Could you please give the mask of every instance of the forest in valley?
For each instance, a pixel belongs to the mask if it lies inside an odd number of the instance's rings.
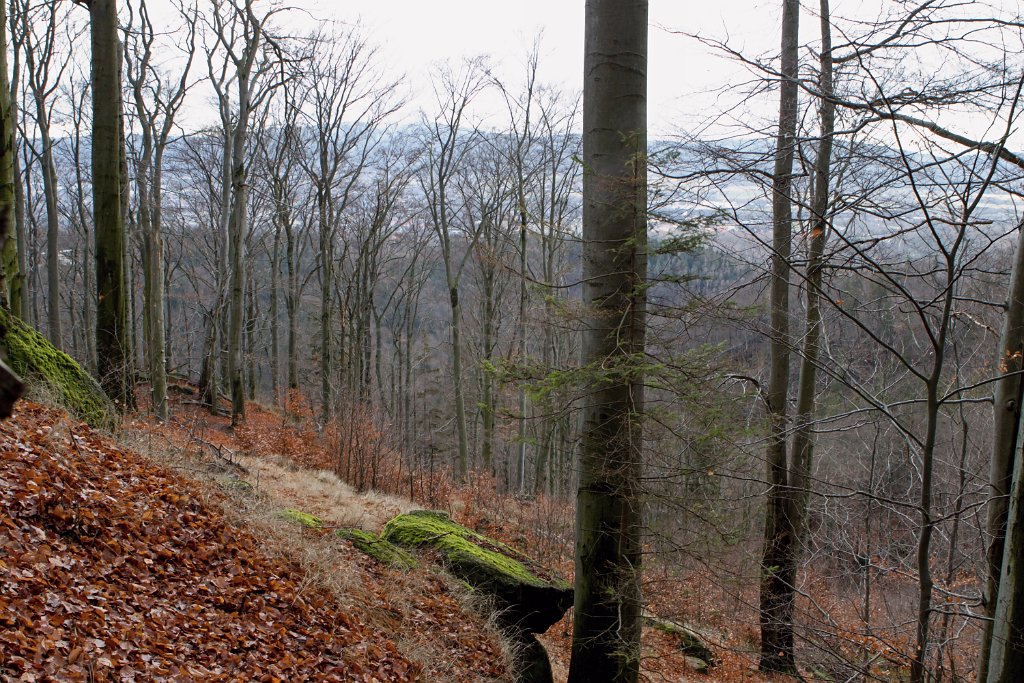
[[[1024,468],[1020,427],[1024,388],[1024,117],[1024,18],[1017,3],[967,0],[774,1],[767,4],[771,50],[754,52],[725,27],[662,26],[646,0],[576,2],[585,37],[581,84],[549,78],[544,35],[527,42],[515,61],[475,55],[431,65],[429,82],[412,84],[388,64],[398,45],[377,39],[355,18],[326,20],[326,2],[300,9],[275,0],[5,0],[0,3],[0,346],[33,400],[63,407],[93,425],[79,392],[40,382],[23,346],[32,327],[51,367],[60,350],[97,381],[117,418],[103,425],[116,438],[184,438],[222,459],[287,456],[297,469],[325,471],[360,494],[398,496],[515,546],[574,586],[573,610],[536,647],[566,651],[565,681],[736,680],[763,675],[808,681],[1024,681]],[[702,107],[671,128],[649,128],[648,46],[653,33],[666,34],[740,75],[701,95]],[[659,669],[645,632],[677,626],[706,645],[705,670],[690,680]]]

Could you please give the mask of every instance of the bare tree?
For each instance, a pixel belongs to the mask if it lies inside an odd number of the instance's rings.
[[[134,165],[139,219],[143,240],[144,295],[143,317],[144,323],[144,346],[151,389],[153,413],[160,419],[168,419],[167,403],[164,270],[164,256],[162,226],[164,156],[188,87],[189,74],[195,53],[198,10],[179,5],[178,9],[185,22],[184,49],[185,61],[176,80],[172,80],[160,73],[155,62],[156,34],[145,0],[140,0],[138,8],[138,27],[132,12],[124,29],[126,77],[134,99],[136,120],[141,131],[140,148]]]
[[[455,404],[455,422],[457,437],[457,467],[460,478],[465,478],[469,468],[469,443],[463,370],[462,315],[460,304],[460,283],[466,263],[481,232],[480,224],[459,224],[456,217],[459,211],[453,185],[455,176],[472,147],[480,142],[475,130],[466,131],[467,108],[484,85],[480,61],[470,61],[459,73],[443,67],[438,75],[440,82],[435,85],[435,96],[439,110],[435,118],[424,122],[424,151],[419,183],[425,197],[430,224],[440,244],[449,304],[450,355]]]
[[[60,227],[59,222],[57,173],[54,161],[51,125],[55,95],[64,72],[70,62],[71,52],[60,46],[74,44],[73,36],[65,43],[58,34],[65,25],[62,16],[62,7],[59,3],[31,4],[25,0],[19,0],[20,31],[24,50],[26,80],[34,102],[36,129],[39,141],[29,139],[28,143],[41,164],[47,231],[47,280],[48,338],[58,349],[62,346],[59,274],[60,276]]]
[[[376,51],[354,28],[344,33],[319,32],[310,37],[308,44],[310,59],[301,99],[300,113],[309,124],[309,137],[303,139],[303,166],[315,191],[316,221],[319,237],[318,269],[321,287],[320,325],[321,417],[326,422],[332,412],[332,383],[334,379],[334,350],[337,339],[333,329],[334,304],[332,294],[336,279],[336,260],[335,251],[338,223],[349,204],[371,154],[380,141],[378,130],[382,122],[400,106],[394,97],[395,84],[385,79],[375,65]]]
[[[236,424],[245,417],[242,345],[245,291],[245,248],[248,225],[248,134],[252,114],[273,89],[271,84],[263,81],[276,73],[272,66],[274,58],[274,41],[267,34],[270,21],[280,10],[278,6],[258,7],[256,0],[216,0],[206,21],[213,34],[214,45],[207,47],[208,68],[216,94],[224,135],[224,206],[222,221],[228,255],[226,281],[228,309],[226,332],[227,380],[230,392],[232,424]],[[214,51],[220,49],[225,58],[220,68],[214,67]],[[214,391],[213,404],[218,399]]]

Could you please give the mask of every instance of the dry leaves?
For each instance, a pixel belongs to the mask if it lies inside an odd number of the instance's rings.
[[[83,425],[61,428],[61,415],[36,404],[24,403],[15,418],[0,427],[0,681],[62,680],[127,681],[156,679],[178,681],[400,681],[420,679],[419,668],[402,656],[388,637],[341,612],[321,593],[303,590],[298,570],[261,553],[258,540],[245,530],[232,527],[218,511],[203,505],[197,485],[115,446]]]

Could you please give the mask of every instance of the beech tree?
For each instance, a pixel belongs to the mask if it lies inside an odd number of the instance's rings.
[[[151,387],[152,411],[160,420],[168,417],[167,402],[164,269],[164,255],[162,225],[164,157],[175,125],[175,119],[183,104],[195,50],[197,9],[179,8],[185,20],[185,60],[176,79],[170,79],[160,73],[155,61],[156,35],[146,1],[140,0],[138,7],[138,26],[134,25],[134,13],[124,30],[126,49],[126,71],[134,102],[136,119],[141,132],[141,138],[134,166],[139,221],[143,240],[144,301],[143,305],[144,353]]]
[[[647,79],[648,3],[644,0],[588,0],[586,7],[583,132],[583,301],[585,312],[582,347],[582,372],[593,376],[586,379],[576,520],[576,576],[570,683],[593,681],[636,682],[639,672],[642,599],[640,589],[642,515],[640,494],[645,351],[647,180]]]
[[[47,312],[47,331],[49,340],[58,348],[63,346],[61,311],[60,278],[60,234],[57,171],[54,159],[54,142],[51,131],[55,95],[72,54],[65,46],[74,42],[72,34],[68,36],[63,50],[59,33],[64,24],[59,3],[46,3],[42,5],[32,5],[25,0],[19,0],[18,12],[25,64],[25,76],[35,109],[35,121],[38,138],[25,139],[41,168],[46,224]]]
[[[93,113],[92,160],[97,296],[96,334],[97,370],[101,384],[109,397],[124,410],[133,405],[133,383],[130,373],[129,323],[125,285],[125,236],[122,207],[122,176],[121,155],[123,148],[121,133],[122,106],[117,7],[116,0],[79,0],[89,8],[91,32]]]
[[[762,671],[796,673],[793,645],[793,617],[798,536],[794,475],[787,456],[788,406],[790,379],[790,260],[792,252],[792,178],[797,140],[798,100],[798,52],[799,0],[783,0],[779,115],[771,193],[772,217],[770,312],[770,375],[766,392],[769,436],[766,456],[769,488],[767,497],[760,595],[761,655],[759,667]]]
[[[441,82],[434,87],[439,110],[435,119],[424,121],[423,161],[419,175],[419,183],[425,198],[430,224],[439,242],[449,303],[450,356],[454,395],[457,442],[457,470],[460,478],[465,478],[469,469],[469,441],[463,368],[463,316],[460,298],[461,282],[466,263],[481,233],[482,225],[458,220],[459,207],[454,185],[457,173],[473,147],[480,141],[476,130],[467,130],[467,109],[484,85],[478,60],[466,64],[461,73],[444,68],[438,75]],[[460,255],[457,249],[460,238],[463,250]]]
[[[15,184],[17,180],[15,173],[16,148],[15,143],[15,116],[8,77],[7,41],[7,2],[0,2],[0,307],[10,311],[12,307],[11,277],[16,274],[17,262],[13,256],[16,252],[15,215]]]
[[[380,142],[380,128],[384,120],[400,106],[394,95],[395,84],[385,79],[377,68],[374,48],[354,30],[343,32],[319,31],[308,38],[309,59],[297,106],[306,131],[300,139],[303,153],[299,158],[314,191],[317,230],[319,235],[318,270],[321,288],[320,320],[321,418],[326,423],[333,411],[336,344],[345,341],[334,332],[334,317],[337,258],[335,250],[341,218],[355,195],[370,158]]]

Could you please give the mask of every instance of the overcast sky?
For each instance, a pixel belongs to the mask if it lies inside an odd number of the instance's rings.
[[[570,91],[581,91],[585,0],[279,0],[281,4],[296,9],[279,16],[297,33],[306,32],[314,23],[328,20],[361,25],[387,71],[394,78],[401,77],[409,102],[401,117],[415,122],[421,109],[430,110],[433,104],[431,72],[442,62],[456,63],[465,58],[487,56],[495,73],[512,86],[522,81],[526,53],[537,36],[541,36],[540,81]],[[746,101],[742,85],[758,80],[749,70],[683,33],[721,40],[750,57],[778,53],[781,0],[650,0],[649,120],[652,137],[700,131],[713,114],[719,117],[711,135],[722,134],[725,125],[734,124],[742,136],[754,128],[770,129],[777,105],[777,93]],[[892,0],[832,0],[832,16],[871,21],[894,6]],[[997,128],[989,118],[961,118],[954,110],[938,121],[971,135],[989,138]],[[813,43],[818,31],[815,2],[804,2],[801,23],[801,44]],[[215,116],[205,95],[191,101],[187,118],[191,123],[214,124]],[[501,126],[501,102],[496,93],[480,102],[477,123],[487,126],[488,111],[494,126]],[[989,0],[990,4],[1016,14],[1019,0]],[[961,6],[964,13],[985,13],[985,1]],[[155,3],[155,15],[166,11],[171,22],[170,4]],[[1024,132],[1016,131],[1010,141],[1024,139]],[[974,44],[972,50],[987,48]]]
[[[411,111],[429,105],[430,69],[439,62],[489,54],[497,69],[511,79],[519,75],[528,48],[538,34],[542,34],[541,80],[573,90],[582,89],[584,0],[514,0],[510,2],[471,0],[304,0],[298,4],[316,18],[331,18],[341,21],[361,21],[393,71],[404,74],[413,95]],[[650,69],[649,73],[650,121],[654,134],[676,131],[685,118],[714,105],[714,98],[704,93],[726,83],[745,79],[744,70],[714,55],[696,41],[670,32],[675,31],[695,32],[720,38],[728,36],[735,45],[756,54],[771,49],[778,41],[779,1],[741,0],[650,0]]]

